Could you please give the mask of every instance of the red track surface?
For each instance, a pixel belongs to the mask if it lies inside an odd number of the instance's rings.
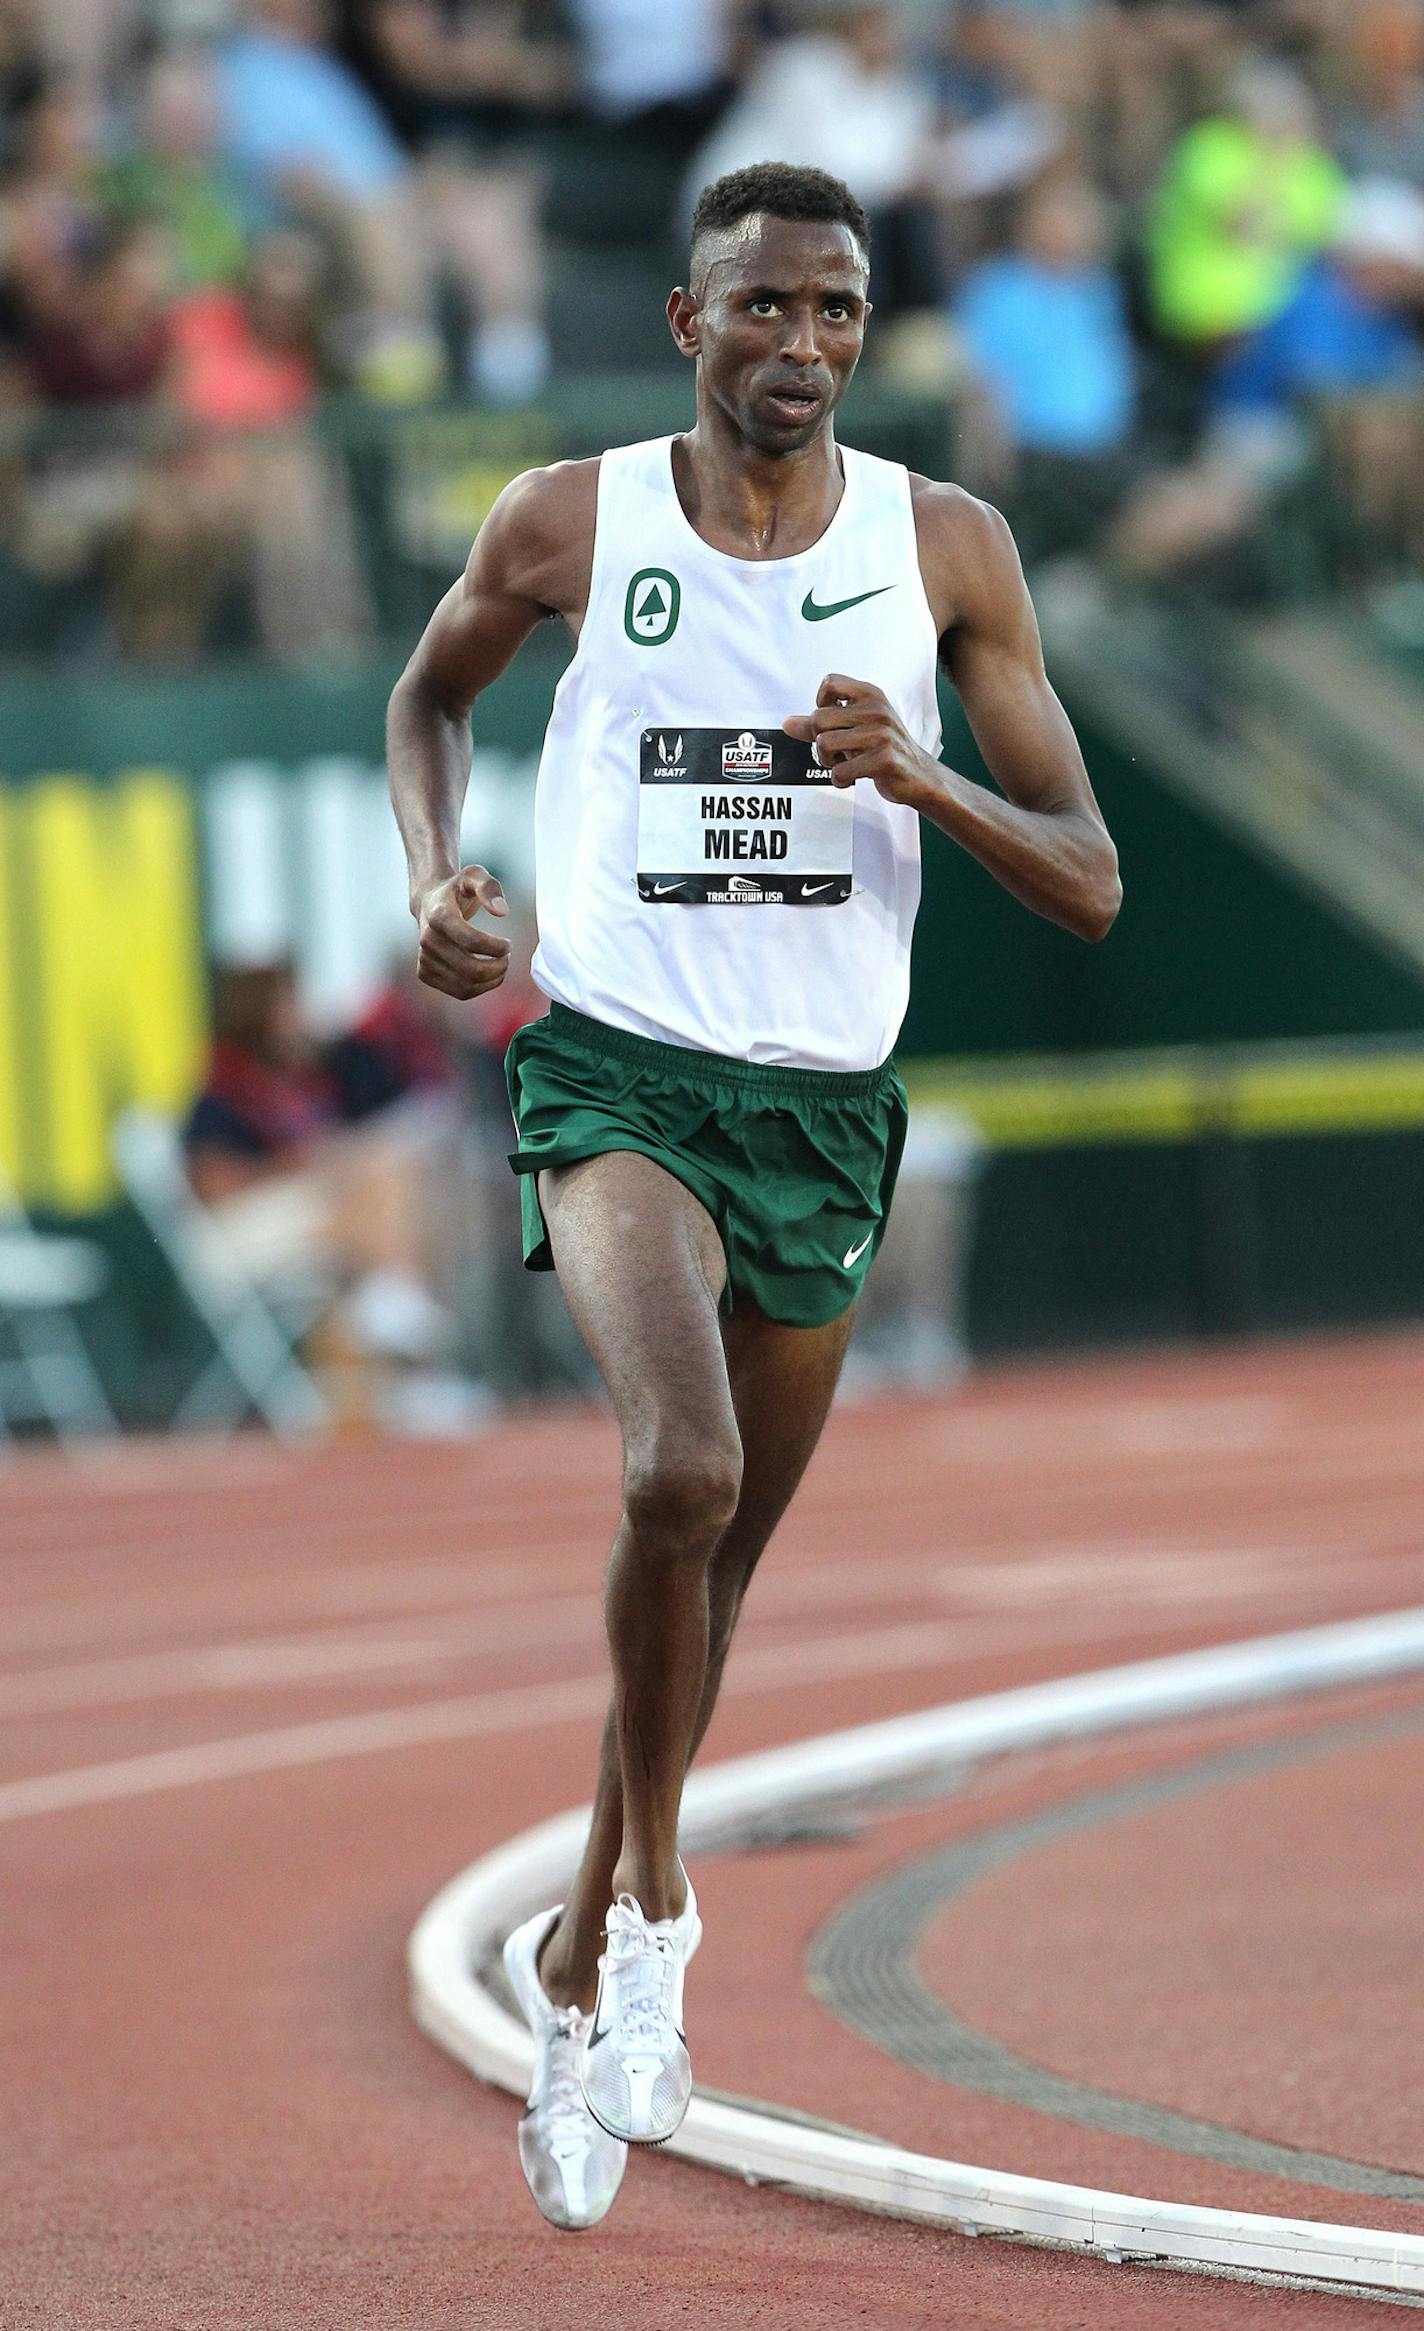
[[[10,2057],[0,2097],[0,2322],[58,2331],[403,2326],[569,2331],[603,2320],[642,2325],[1165,2327],[1376,2321],[1370,2302],[1156,2274],[950,2237],[746,2190],[665,2159],[635,2161],[615,2216],[593,2237],[562,2239],[540,2223],[518,2177],[511,2102],[480,2090],[418,2037],[406,2017],[402,1955],[409,1924],[438,1883],[479,1851],[585,1793],[604,1693],[597,1574],[613,1511],[613,1437],[597,1417],[524,1420],[469,1448],[134,1447],[81,1468],[28,1458],[1,1475],[0,1827]],[[985,1377],[955,1400],[843,1412],[756,1590],[709,1757],[1111,1661],[1424,1601],[1424,1343],[1395,1340]],[[1424,2173],[1406,2031],[1419,2028],[1419,1742],[1406,1735],[1278,1771],[1043,1847],[951,1904],[926,1940],[924,1971],[971,2021],[1060,2072],[1280,2139]],[[697,1871],[709,1932],[688,1996],[702,2077],[996,2166],[1196,2199],[1424,2230],[1424,2209],[1291,2187],[941,2086],[845,2030],[805,1993],[803,1948],[839,1900],[910,1853],[1210,1746],[1411,1698],[1400,1690],[1186,1729],[986,1773],[964,1797],[886,1821],[855,1842],[707,1864]],[[773,1946],[747,1952],[752,1912],[767,1912]]]

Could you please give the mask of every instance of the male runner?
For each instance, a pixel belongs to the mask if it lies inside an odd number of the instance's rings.
[[[690,433],[524,474],[500,498],[390,700],[390,769],[426,983],[460,999],[487,993],[506,976],[505,901],[493,875],[459,860],[472,708],[543,614],[562,615],[579,644],[554,700],[535,797],[540,940],[534,968],[551,1012],[517,1036],[508,1057],[528,1268],[554,1268],[616,1410],[623,1441],[623,1511],[605,1586],[613,1685],[589,1838],[567,1899],[510,1936],[505,1964],[536,2041],[536,2073],[519,2143],[536,2202],[555,2225],[590,2226],[613,2202],[631,2142],[662,2142],[680,2125],[692,2084],[681,2019],[683,1973],[701,1928],[677,1847],[678,1808],[752,1572],[817,1443],[837,1379],[856,1297],[883,1233],[904,1135],[905,1097],[890,1056],[906,1003],[922,818],[941,828],[1026,906],[1090,940],[1105,936],[1120,903],[1116,860],[1069,724],[1044,675],[1035,621],[1007,526],[968,494],[837,444],[832,418],[856,367],[869,315],[867,218],[844,184],[818,170],[766,163],[719,180],[700,198],[688,282],[667,303],[675,343],[696,366],[696,423]],[[941,765],[935,670],[944,659],[1003,798]]]

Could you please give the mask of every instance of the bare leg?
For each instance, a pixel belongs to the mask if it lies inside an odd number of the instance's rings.
[[[740,1305],[725,1323],[724,1344],[730,1389],[744,1450],[745,1466],[737,1509],[711,1557],[707,1575],[708,1631],[705,1675],[685,1761],[690,1762],[711,1719],[731,1638],[754,1567],[784,1512],[816,1445],[833,1395],[851,1326],[850,1312],[822,1329],[795,1329],[770,1321],[750,1305]],[[596,1965],[623,1840],[623,1801],[615,1702],[605,1728],[593,1815],[583,1858],[562,1917],[543,1954],[542,1975],[551,1998],[590,2006],[596,1986]]]
[[[753,1572],[792,1498],[819,1441],[834,1396],[854,1318],[853,1309],[819,1328],[797,1328],[770,1320],[752,1306],[742,1304],[726,1319],[724,1337],[733,1396],[744,1448],[743,1487],[737,1510],[715,1553],[709,1579],[709,1647],[707,1673],[693,1743],[694,1755],[711,1721],[731,1640]]]
[[[618,1890],[632,1891],[653,1920],[676,1914],[684,1896],[675,1843],[680,1795],[704,1688],[708,1654],[710,1562],[737,1505],[742,1469],[741,1447],[717,1316],[726,1261],[711,1217],[681,1184],[650,1161],[633,1153],[612,1153],[541,1175],[540,1192],[565,1298],[613,1400],[624,1443],[623,1514],[607,1574],[605,1612],[614,1676],[611,1743],[620,1796],[616,1861],[608,1871],[613,1835],[608,1740],[599,1818],[559,1931],[544,1956],[544,1984],[556,2002],[587,1993],[609,1899]]]

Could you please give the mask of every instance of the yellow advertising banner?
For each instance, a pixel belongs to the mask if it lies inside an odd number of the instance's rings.
[[[5,941],[0,950],[0,1168],[26,1204],[81,1213],[102,1208],[115,1194],[108,1131],[115,1112],[135,1103],[175,1112],[186,1104],[200,1070],[207,1023],[194,808],[190,784],[174,771],[135,768],[104,784],[73,773],[48,773],[0,794],[0,902]]]

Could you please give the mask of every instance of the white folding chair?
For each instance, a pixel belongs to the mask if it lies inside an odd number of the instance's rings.
[[[255,1280],[246,1261],[190,1187],[176,1127],[151,1111],[129,1110],[117,1120],[113,1137],[114,1154],[126,1192],[159,1246],[215,1348],[185,1393],[172,1420],[176,1426],[224,1423],[236,1428],[253,1409],[278,1435],[292,1435],[323,1424],[328,1416],[326,1401],[295,1348],[299,1334],[310,1321],[311,1306],[289,1319]]]
[[[64,1445],[119,1430],[117,1418],[73,1314],[101,1294],[109,1279],[109,1261],[97,1243],[81,1237],[38,1232],[8,1186],[0,1182],[0,1440],[9,1440],[17,1423],[46,1422]]]

